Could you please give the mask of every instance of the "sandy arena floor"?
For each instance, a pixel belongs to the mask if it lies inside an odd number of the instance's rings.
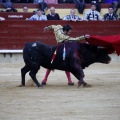
[[[99,64],[95,64],[91,66],[85,70],[85,81],[91,84],[93,86],[90,88],[82,88],[84,87],[77,88],[77,79],[72,76],[72,78],[75,84],[74,86],[67,86],[67,79],[65,73],[57,70],[51,73],[47,85],[43,89],[39,89],[35,86],[31,87],[29,84],[25,87],[17,87],[21,83],[20,70],[23,66],[23,63],[15,64],[10,64],[0,63],[0,116],[0,120],[120,120],[120,62],[113,62],[108,65]],[[41,82],[45,73],[45,69],[41,68],[41,69],[37,75],[39,82]],[[30,78],[27,73],[27,82]]]

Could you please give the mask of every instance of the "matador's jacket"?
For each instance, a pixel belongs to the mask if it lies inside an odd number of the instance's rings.
[[[85,40],[85,36],[84,35],[79,37],[74,38],[64,34],[63,29],[64,28],[60,25],[52,25],[47,27],[48,30],[53,29],[54,31],[55,36],[58,44],[59,43],[66,41],[70,41],[68,40],[72,41],[76,41]]]
[[[55,33],[56,40],[59,45],[58,45],[56,50],[55,51],[51,60],[51,64],[53,62],[57,53],[57,51],[60,51],[57,49],[60,49],[60,44],[58,43],[66,42],[64,43],[63,54],[62,52],[63,56],[63,60],[65,60],[67,52],[68,54],[69,52],[69,47],[71,46],[67,47],[68,45],[67,46],[68,42],[66,41],[72,41],[73,44],[73,41],[78,41],[85,40],[85,36],[84,35],[79,37],[74,38],[64,34],[63,29],[64,28],[60,25],[52,25],[47,27],[48,30],[53,29],[54,31],[54,35]],[[76,47],[74,45],[74,51],[76,51]]]

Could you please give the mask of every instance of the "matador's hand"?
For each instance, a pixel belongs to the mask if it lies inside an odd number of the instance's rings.
[[[87,34],[86,33],[85,38],[90,38],[90,36],[91,35]]]
[[[86,44],[90,44],[89,43],[87,39],[91,37],[89,34],[87,34],[85,35],[86,43]]]
[[[44,29],[44,32],[48,31],[48,28],[46,26]]]

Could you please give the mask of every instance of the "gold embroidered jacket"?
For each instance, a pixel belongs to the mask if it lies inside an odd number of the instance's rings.
[[[58,43],[65,41],[71,40],[74,41],[78,41],[86,39],[85,38],[85,36],[84,35],[79,37],[74,38],[64,34],[62,27],[63,28],[61,25],[52,25],[47,27],[48,30],[53,29],[54,31],[55,36]]]

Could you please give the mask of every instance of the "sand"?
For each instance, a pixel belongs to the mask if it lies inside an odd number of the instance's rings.
[[[77,80],[73,75],[72,78],[75,84],[74,86],[67,86],[67,79],[64,72],[56,70],[50,74],[47,85],[43,89],[39,89],[35,86],[29,86],[28,81],[30,78],[27,73],[26,79],[27,87],[17,87],[21,83],[20,69],[23,67],[24,63],[0,63],[1,68],[0,69],[0,120],[120,120],[120,62],[113,62],[108,65],[100,64],[93,64],[88,68],[84,70],[85,74],[85,81],[93,86],[90,88],[85,88],[83,87],[77,88]],[[45,73],[45,69],[41,68],[37,75],[39,82],[41,82]]]

